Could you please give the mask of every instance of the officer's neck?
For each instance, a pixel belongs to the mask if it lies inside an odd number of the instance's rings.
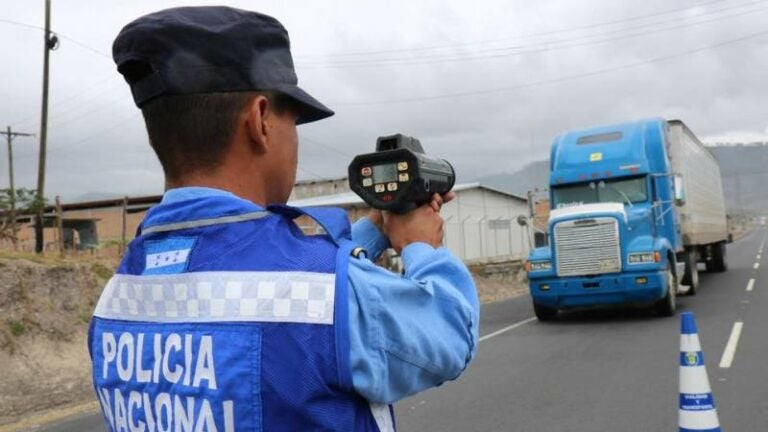
[[[207,169],[192,169],[185,172],[175,180],[166,179],[166,189],[182,187],[208,187],[228,191],[243,199],[250,201],[262,207],[272,204],[286,204],[294,184],[296,161],[291,159],[292,154],[283,145],[259,143],[249,138],[243,126],[237,129],[227,150],[215,167]]]
[[[187,175],[183,179],[172,181],[166,179],[166,190],[185,187],[204,187],[217,189],[227,191],[239,197],[252,202],[262,207],[266,207],[267,203],[273,202],[269,194],[269,190],[258,177],[254,176],[250,178],[246,176],[233,176],[226,173],[214,174],[196,174],[192,173]]]

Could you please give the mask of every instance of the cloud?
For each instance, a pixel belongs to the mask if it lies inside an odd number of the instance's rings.
[[[552,137],[566,130],[647,117],[681,118],[706,141],[766,139],[768,50],[768,36],[749,36],[764,31],[767,8],[729,0],[701,2],[690,0],[634,2],[620,1],[475,2],[430,0],[417,2],[295,1],[259,1],[259,10],[277,17],[289,28],[301,86],[336,110],[336,117],[299,128],[300,135],[325,145],[304,141],[300,148],[300,178],[344,176],[350,155],[372,150],[377,136],[401,131],[419,137],[429,153],[451,160],[464,181],[493,171],[513,171],[530,161],[546,159]],[[181,0],[100,2],[73,1],[54,4],[52,27],[63,35],[61,47],[51,55],[51,101],[47,192],[69,196],[108,189],[120,194],[160,193],[163,181],[129,92],[110,60],[97,52],[109,54],[112,40],[122,26],[143,13],[182,4]],[[0,23],[3,55],[0,116],[16,129],[38,134],[42,54],[41,31]],[[33,187],[36,181],[36,141],[18,139],[16,146],[18,184]],[[6,19],[33,24],[42,24],[42,4],[17,2],[7,5]],[[226,3],[243,8],[254,8],[254,3],[243,0]],[[418,99],[406,102],[369,104],[402,99]],[[0,157],[0,172],[7,172],[5,159]],[[433,99],[460,92],[465,95]]]
[[[746,130],[734,130],[715,135],[708,135],[700,137],[702,141],[708,144],[738,144],[761,143],[768,143],[768,126],[762,132],[758,132]]]

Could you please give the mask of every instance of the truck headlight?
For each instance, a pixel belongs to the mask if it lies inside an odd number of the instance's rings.
[[[631,264],[639,264],[659,262],[660,260],[660,254],[657,252],[638,252],[634,253],[630,253],[627,261]]]
[[[551,270],[552,268],[551,261],[534,261],[530,262],[530,270],[528,271],[544,271]]]

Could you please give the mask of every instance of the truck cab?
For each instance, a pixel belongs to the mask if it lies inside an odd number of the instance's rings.
[[[550,153],[550,217],[548,223],[549,245],[532,250],[527,263],[530,288],[536,314],[542,320],[554,318],[560,310],[624,304],[643,306],[652,304],[662,316],[675,313],[677,282],[683,275],[676,270],[677,257],[687,253],[679,207],[685,205],[683,179],[671,160],[672,146],[669,122],[662,119],[649,119],[640,121],[564,133],[555,139]],[[696,254],[694,268],[702,255]]]

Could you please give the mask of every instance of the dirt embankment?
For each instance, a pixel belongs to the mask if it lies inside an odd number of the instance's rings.
[[[37,260],[0,258],[0,362],[3,372],[0,376],[0,425],[28,413],[91,398],[89,357],[85,340],[89,320],[104,284],[111,275],[112,264],[97,262],[74,262],[53,259]]]
[[[470,265],[469,267],[473,274],[481,303],[489,303],[496,302],[520,296],[528,293],[527,276],[520,262],[502,262],[479,265]]]

